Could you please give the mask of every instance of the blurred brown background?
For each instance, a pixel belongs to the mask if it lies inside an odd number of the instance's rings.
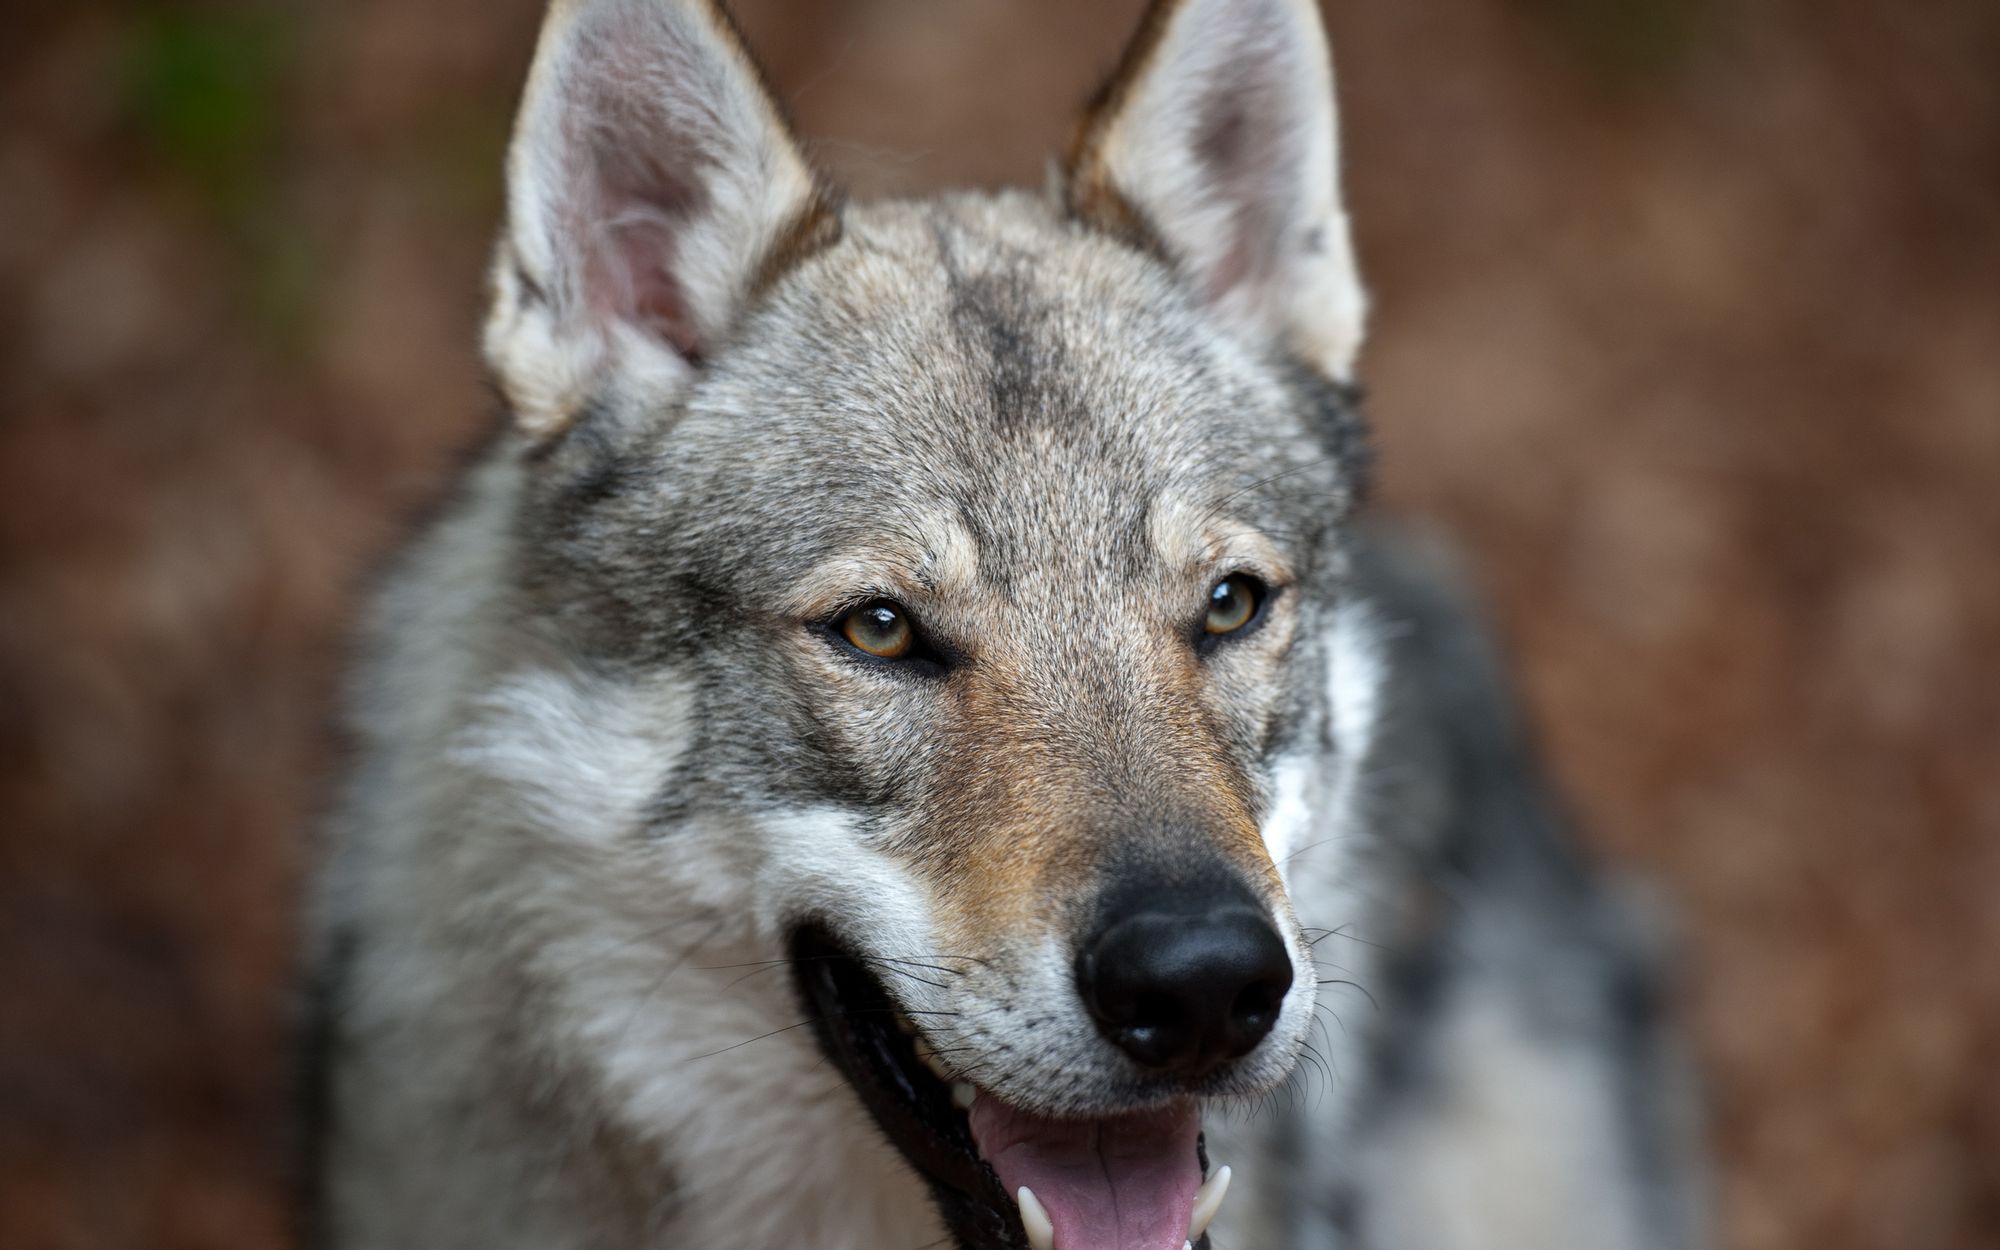
[[[1366,363],[1391,507],[1430,516],[1469,550],[1520,659],[1521,680],[1555,766],[1604,852],[1667,883],[1690,956],[1689,1011],[1709,1076],[1723,1244],[1739,1250],[2000,1245],[2000,577],[2000,6],[1985,0],[1331,0],[1355,215],[1379,310]],[[539,14],[536,0],[301,0],[295,3],[9,4],[0,54],[0,1068],[0,1246],[258,1250],[285,1245],[286,1010],[296,891],[329,761],[328,698],[357,585],[490,411],[472,348],[507,119]],[[861,193],[1032,179],[1133,21],[1137,0],[766,0],[737,8],[825,163]]]

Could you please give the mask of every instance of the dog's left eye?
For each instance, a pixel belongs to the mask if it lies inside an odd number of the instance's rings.
[[[1224,578],[1211,588],[1204,625],[1205,633],[1214,639],[1239,632],[1256,620],[1268,591],[1263,582],[1247,574],[1237,573]]]
[[[837,628],[846,641],[866,654],[883,659],[899,659],[908,656],[916,645],[916,633],[907,612],[894,603],[884,600],[875,600],[851,611],[838,622]]]

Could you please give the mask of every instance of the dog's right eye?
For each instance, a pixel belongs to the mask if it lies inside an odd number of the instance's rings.
[[[900,659],[909,655],[916,646],[917,635],[907,612],[898,605],[886,600],[874,600],[851,611],[837,623],[837,629],[845,640],[860,651],[880,659]]]

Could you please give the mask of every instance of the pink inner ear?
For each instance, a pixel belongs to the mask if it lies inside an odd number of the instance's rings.
[[[1230,209],[1227,245],[1205,282],[1209,298],[1219,298],[1246,281],[1257,282],[1269,279],[1280,264],[1285,231],[1295,208],[1290,166],[1295,156],[1281,84],[1252,70],[1241,81],[1213,86],[1198,112],[1199,124],[1192,140],[1195,153],[1216,194]]]
[[[634,205],[599,226],[587,281],[594,313],[635,324],[673,348],[679,354],[692,361],[700,359],[700,336],[696,316],[671,268],[676,252],[674,223],[659,207]]]
[[[584,274],[586,302],[593,316],[620,320],[641,328],[692,361],[700,357],[702,326],[678,269],[685,228],[708,204],[699,174],[710,159],[693,137],[681,134],[628,94],[607,92],[576,113],[571,134],[582,155],[571,192],[587,251]]]

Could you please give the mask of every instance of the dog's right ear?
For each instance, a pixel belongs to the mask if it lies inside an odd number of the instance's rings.
[[[776,264],[838,234],[838,215],[793,140],[738,36],[714,0],[554,0],[542,32],[508,158],[507,222],[496,256],[484,350],[520,425],[536,440],[562,430],[588,404],[609,394],[628,404],[669,401],[725,335]]]

